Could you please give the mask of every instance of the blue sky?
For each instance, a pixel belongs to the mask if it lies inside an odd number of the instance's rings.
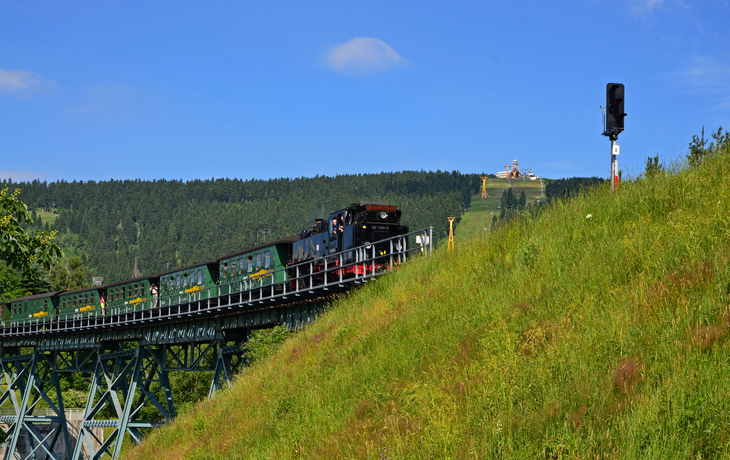
[[[73,2],[6,0],[0,3],[0,177],[21,180],[191,179],[217,177],[255,178],[292,177],[405,170],[458,170],[465,173],[497,172],[514,158],[543,177],[609,176],[610,142],[600,134],[606,82],[626,84],[626,131],[619,136],[621,169],[640,174],[648,155],[670,160],[684,154],[693,134],[730,124],[730,0],[674,0],[442,2],[415,1],[355,2],[77,1]]]

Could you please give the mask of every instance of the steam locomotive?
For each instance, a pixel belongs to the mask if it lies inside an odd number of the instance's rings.
[[[187,303],[208,299],[227,294],[240,293],[255,297],[262,287],[269,287],[277,293],[285,289],[284,283],[292,283],[285,288],[307,287],[323,283],[327,276],[349,277],[372,272],[381,269],[388,255],[401,249],[391,238],[409,233],[408,227],[400,225],[401,213],[396,206],[374,202],[358,202],[333,213],[326,219],[317,220],[311,227],[300,234],[241,250],[209,261],[134,279],[78,290],[53,292],[17,298],[2,306],[2,319],[4,326],[63,320],[70,321],[101,315],[111,315],[154,308],[170,308]],[[366,263],[358,263],[366,255],[371,255]]]

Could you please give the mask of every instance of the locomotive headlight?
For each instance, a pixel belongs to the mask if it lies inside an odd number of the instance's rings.
[[[385,212],[381,212],[379,215],[380,219],[385,220],[387,217],[387,213]]]

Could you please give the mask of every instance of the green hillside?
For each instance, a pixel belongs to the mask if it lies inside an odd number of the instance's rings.
[[[233,387],[153,433],[143,445],[126,453],[129,459],[316,459],[655,458],[726,458],[730,453],[730,366],[727,331],[730,320],[730,190],[729,141],[720,157],[673,174],[659,174],[624,184],[615,196],[605,187],[550,205],[539,214],[527,214],[485,236],[462,242],[454,251],[436,251],[433,257],[416,261],[341,300],[312,326],[288,339],[276,354],[244,371]]]
[[[481,192],[472,196],[468,212],[463,215],[455,233],[455,243],[460,243],[468,240],[477,235],[486,235],[485,228],[491,228],[493,216],[500,216],[500,197],[511,184],[506,179],[489,178],[487,182],[487,197],[482,199]],[[534,203],[538,200],[544,200],[540,180],[513,180],[512,185],[514,194],[518,197],[524,192],[528,203]]]

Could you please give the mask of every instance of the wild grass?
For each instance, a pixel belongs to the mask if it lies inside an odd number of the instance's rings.
[[[622,184],[615,196],[606,186],[554,204],[539,216],[525,216],[485,236],[460,243],[453,252],[437,251],[433,257],[417,260],[340,301],[313,325],[285,342],[279,352],[241,373],[234,387],[157,431],[126,459],[297,459],[678,458],[716,458],[730,455],[730,365],[727,335],[730,322],[730,151],[699,166]]]

